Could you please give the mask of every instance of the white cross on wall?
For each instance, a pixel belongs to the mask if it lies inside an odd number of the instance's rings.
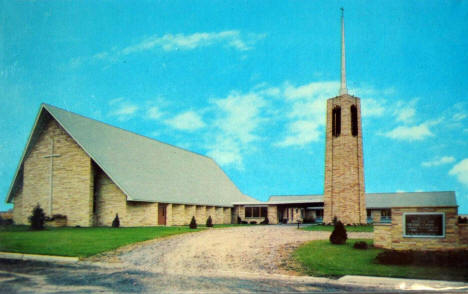
[[[49,180],[50,184],[49,199],[49,216],[52,217],[53,201],[53,159],[54,157],[58,157],[61,155],[57,154],[54,154],[54,139],[52,136],[51,141],[51,153],[48,155],[42,157],[46,158],[50,158],[50,176]]]

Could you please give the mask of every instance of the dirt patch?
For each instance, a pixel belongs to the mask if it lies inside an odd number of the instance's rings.
[[[298,246],[307,241],[328,239],[330,232],[310,231],[303,231],[291,226],[275,226],[251,226],[220,229],[211,229],[201,232],[174,236],[169,238],[153,240],[131,246],[101,256],[96,260],[119,262],[126,267],[135,267],[141,270],[175,274],[223,273],[233,275],[250,273],[263,274],[297,274],[292,269],[296,267],[288,262],[290,255]],[[350,238],[372,238],[372,233],[348,233]]]

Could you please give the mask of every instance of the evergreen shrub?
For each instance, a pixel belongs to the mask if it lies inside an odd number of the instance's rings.
[[[250,221],[250,224],[257,224],[257,222],[255,221]]]
[[[364,241],[359,241],[354,243],[353,248],[358,249],[364,250],[368,249],[368,244]]]
[[[264,221],[261,222],[261,224],[269,224],[269,220],[268,217],[265,217]]]
[[[190,229],[196,229],[197,227],[197,225],[195,217],[193,216],[191,220],[190,225],[189,224]]]
[[[31,230],[42,230],[44,229],[44,225],[46,218],[45,214],[42,208],[41,208],[39,204],[38,203],[34,209],[33,208],[32,214],[29,218],[30,223],[31,225],[30,226]]]
[[[212,219],[211,216],[209,216],[206,222],[206,227],[213,227]]]
[[[121,227],[120,226],[120,222],[117,212],[116,215],[112,223],[112,227],[117,228]]]
[[[341,221],[337,221],[334,227],[334,229],[329,239],[332,244],[336,244],[338,245],[345,244],[347,239],[347,233],[345,228],[342,222]]]

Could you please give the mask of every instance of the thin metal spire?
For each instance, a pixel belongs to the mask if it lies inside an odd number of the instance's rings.
[[[341,40],[342,38],[341,47],[341,85],[339,93],[340,96],[346,94],[348,94],[348,90],[346,84],[346,69],[345,48],[345,42],[344,21],[344,10],[345,9],[341,8]]]

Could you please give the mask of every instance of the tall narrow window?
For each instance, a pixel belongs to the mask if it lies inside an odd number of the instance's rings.
[[[337,106],[333,109],[332,114],[332,132],[333,136],[337,137],[340,135],[341,131],[341,108],[338,106]]]
[[[352,136],[357,136],[358,134],[358,120],[357,107],[354,105],[352,105],[350,111],[351,109],[351,128]]]

